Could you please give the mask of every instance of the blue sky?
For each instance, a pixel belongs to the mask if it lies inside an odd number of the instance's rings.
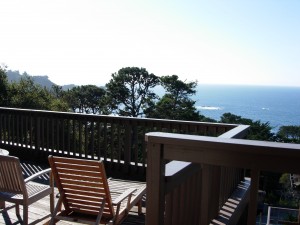
[[[159,76],[177,74],[183,80],[192,81],[196,80],[200,83],[219,84],[231,84],[300,86],[300,0],[205,0],[174,0],[170,1],[146,0],[117,0],[113,1],[95,0],[25,0],[0,1],[0,63],[4,63],[9,69],[25,71],[33,75],[48,75],[53,82],[60,85],[73,83],[78,85],[89,84],[103,85],[109,81],[112,73],[116,72],[123,67],[131,66],[142,67]]]

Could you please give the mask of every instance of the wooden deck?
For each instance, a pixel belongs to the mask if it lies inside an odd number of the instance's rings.
[[[47,197],[29,206],[29,224],[32,225],[38,224],[38,225],[47,223],[50,219],[50,212],[49,201],[50,203],[49,197]],[[21,217],[17,217],[15,213],[15,208],[14,204],[8,203],[6,201],[6,209],[0,209],[0,225],[15,225],[22,224],[22,219],[23,215],[22,206],[20,208],[20,213]],[[137,213],[137,207],[134,207],[130,212],[130,214],[122,224],[123,225],[145,225],[145,207],[143,207],[143,214],[139,216]],[[33,164],[29,162],[22,162],[22,167],[25,177],[26,177],[38,171],[42,170],[46,166]],[[71,222],[61,221],[56,224],[61,225],[70,225],[75,223]],[[47,182],[49,177],[44,176],[37,182]],[[59,198],[55,198],[56,202]],[[80,224],[79,222],[75,224]]]

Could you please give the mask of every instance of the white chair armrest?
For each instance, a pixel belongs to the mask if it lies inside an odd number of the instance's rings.
[[[43,170],[37,173],[32,175],[24,180],[25,182],[26,183],[37,178],[38,177],[39,177],[44,174],[49,173],[51,172],[51,168],[50,168]]]
[[[117,205],[121,203],[124,199],[128,197],[135,191],[137,190],[135,188],[131,188],[129,189],[128,189],[114,200],[112,203],[113,205]]]

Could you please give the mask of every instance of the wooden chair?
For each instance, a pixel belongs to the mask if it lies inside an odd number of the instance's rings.
[[[54,224],[59,220],[64,220],[89,224],[98,224],[102,223],[107,224],[120,224],[126,216],[131,208],[135,205],[139,205],[139,212],[141,212],[141,204],[142,198],[146,191],[146,183],[119,180],[107,179],[104,166],[102,161],[97,161],[59,157],[49,156],[49,161],[60,196],[54,211],[53,217],[51,218],[50,225]],[[63,203],[64,209],[60,212]]]
[[[16,205],[16,214],[20,215],[19,205],[23,205],[23,224],[26,225],[28,224],[28,206],[33,203],[50,194],[50,210],[52,214],[54,208],[53,189],[53,184],[52,186],[41,184],[31,181],[37,178],[46,173],[51,172],[50,168],[46,170],[41,171],[25,179],[24,179],[20,162],[17,157],[9,156],[0,156],[0,208],[5,208],[5,201],[15,203]]]

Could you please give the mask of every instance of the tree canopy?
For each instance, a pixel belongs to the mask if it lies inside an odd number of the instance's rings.
[[[281,126],[277,134],[277,141],[282,142],[300,143],[300,126],[291,125],[289,126]]]
[[[1,64],[0,67],[0,106],[7,106],[8,104],[8,82],[6,73],[4,68],[1,67]]]
[[[258,120],[259,121],[254,121],[250,119],[244,118],[231,113],[225,113],[221,116],[221,120],[219,122],[223,123],[240,124],[246,125],[250,125],[250,129],[249,129],[247,137],[248,139],[257,140],[267,140],[269,141],[274,140],[274,134],[271,132],[272,128],[268,122],[264,123]]]
[[[98,87],[95,85],[84,85],[76,87],[75,87],[70,90],[65,94],[65,98],[73,112],[85,113],[90,114],[88,113],[99,114],[106,114],[107,112],[107,108],[105,105],[105,92],[104,88]]]
[[[171,76],[162,76],[160,79],[160,83],[164,88],[166,92],[165,94],[157,103],[147,110],[147,116],[149,117],[165,119],[183,120],[187,120],[200,121],[200,116],[195,106],[195,102],[189,97],[196,93],[195,89],[197,85],[197,82],[187,82],[181,81],[177,75],[173,75]]]
[[[39,109],[51,110],[52,97],[48,90],[39,85],[34,83],[33,79],[29,76],[23,76],[19,82],[14,82],[10,85],[9,96],[10,106],[18,108]]]
[[[112,73],[112,79],[106,84],[107,92],[107,96],[109,100],[111,109],[115,111],[118,115],[136,117],[144,115],[144,110],[148,108],[157,97],[157,95],[153,92],[152,88],[156,86],[159,82],[159,78],[153,74],[149,74],[145,68],[131,67],[121,68],[117,73]]]

